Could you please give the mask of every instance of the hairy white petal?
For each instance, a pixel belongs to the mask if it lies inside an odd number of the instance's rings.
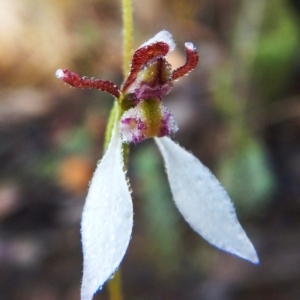
[[[176,45],[174,41],[171,33],[165,30],[163,30],[159,32],[153,37],[140,46],[139,48],[145,47],[145,46],[153,44],[157,42],[163,42],[169,45],[169,53],[173,51],[174,50]]]
[[[209,242],[221,249],[237,255],[254,263],[258,263],[258,258],[255,250],[252,244],[237,219],[233,205],[225,190],[220,183],[204,165],[196,158],[167,137],[155,138],[164,159],[169,180],[174,200],[179,210],[193,229]]]
[[[122,144],[117,126],[115,126],[111,142],[102,160],[98,165],[93,177],[91,183],[83,212],[81,226],[83,253],[84,257],[83,276],[81,295],[81,300],[91,300],[94,294],[115,271],[119,265],[127,249],[131,234],[133,222],[133,210],[131,197],[123,169]]]

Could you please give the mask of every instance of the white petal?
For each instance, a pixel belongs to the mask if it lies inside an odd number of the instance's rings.
[[[97,168],[92,179],[82,217],[81,230],[84,260],[83,275],[81,294],[81,300],[91,300],[94,294],[115,271],[119,265],[127,249],[131,234],[133,222],[133,210],[131,197],[123,168],[122,149],[121,151],[122,144],[118,130],[119,129],[115,127],[111,142],[103,158]]]
[[[237,219],[233,205],[225,190],[220,183],[204,165],[196,158],[167,137],[155,138],[164,159],[169,180],[174,200],[179,210],[193,229],[209,242],[221,249],[237,255],[254,263],[258,263],[258,258],[255,249],[245,233]]]
[[[153,37],[140,46],[139,48],[141,48],[145,46],[153,44],[157,42],[163,42],[169,45],[169,51],[168,53],[172,52],[174,50],[176,45],[174,41],[171,33],[165,30],[162,30]]]

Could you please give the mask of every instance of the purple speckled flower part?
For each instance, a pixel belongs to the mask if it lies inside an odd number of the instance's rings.
[[[176,123],[172,114],[166,107],[162,106],[162,112],[163,114],[162,123],[159,135],[157,136],[160,137],[169,136],[174,133],[178,130],[178,127]]]
[[[135,144],[140,142],[146,138],[145,134],[143,132],[147,127],[145,123],[142,119],[144,119],[140,110],[138,110],[136,106],[135,108],[128,109],[122,116],[119,125],[120,132],[122,140],[122,141],[127,143],[131,142],[135,143]]]
[[[123,114],[119,123],[119,128],[121,136],[123,142],[128,143],[132,142],[136,144],[144,140],[149,137],[153,132],[151,126],[153,127],[153,120],[147,116],[143,108],[143,103],[141,102],[140,104],[128,110]],[[159,137],[168,136],[174,133],[178,130],[178,127],[174,120],[173,116],[169,110],[159,102],[158,107],[159,113],[161,117],[155,121],[159,123],[157,126],[156,134],[154,135]]]
[[[138,101],[142,99],[156,98],[160,98],[168,94],[171,90],[173,85],[172,86],[172,82],[170,82],[161,86],[154,87],[154,88],[145,83],[141,83],[137,88],[135,88],[134,92]]]

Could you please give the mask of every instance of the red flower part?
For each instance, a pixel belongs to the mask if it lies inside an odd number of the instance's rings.
[[[138,100],[143,99],[160,98],[168,94],[171,90],[173,86],[171,81],[172,79],[172,70],[171,66],[164,57],[160,57],[154,59],[149,63],[140,71],[136,81],[134,92]]]
[[[152,59],[165,56],[169,51],[169,45],[166,43],[160,41],[150,45],[146,45],[136,50],[133,56],[131,64],[131,68],[130,73],[123,85],[121,90],[124,94],[130,86],[134,83],[142,67],[152,60]]]
[[[95,79],[91,79],[85,76],[81,77],[77,74],[66,69],[58,69],[56,72],[56,77],[60,79],[74,87],[81,88],[90,88],[97,89],[102,91],[107,92],[117,98],[120,96],[120,89],[113,83],[107,80]]]
[[[177,80],[178,78],[188,74],[191,71],[195,68],[199,60],[199,56],[196,50],[196,49],[192,43],[188,42],[189,43],[185,43],[186,55],[186,63],[182,66],[173,71],[172,76],[172,80]]]

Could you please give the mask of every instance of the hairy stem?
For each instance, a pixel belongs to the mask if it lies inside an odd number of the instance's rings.
[[[123,75],[125,79],[128,76],[130,68],[130,63],[133,49],[132,44],[133,23],[132,10],[132,5],[131,0],[122,0],[122,8],[123,30]],[[106,150],[109,144],[111,137],[113,128],[118,120],[119,120],[123,111],[119,103],[121,103],[122,93],[119,97],[118,101],[116,101],[111,111],[109,119],[107,126],[105,137],[104,149]],[[114,276],[108,283],[109,299],[112,300],[123,300],[122,290],[121,283],[121,278],[120,267],[116,272]],[[128,161],[129,148],[127,144],[123,144],[123,153],[124,165],[126,169]]]
[[[130,67],[130,63],[132,54],[132,48],[133,50],[132,44],[133,22],[132,9],[132,5],[131,0],[122,0],[122,5],[123,27],[123,74],[125,79],[128,75]]]

